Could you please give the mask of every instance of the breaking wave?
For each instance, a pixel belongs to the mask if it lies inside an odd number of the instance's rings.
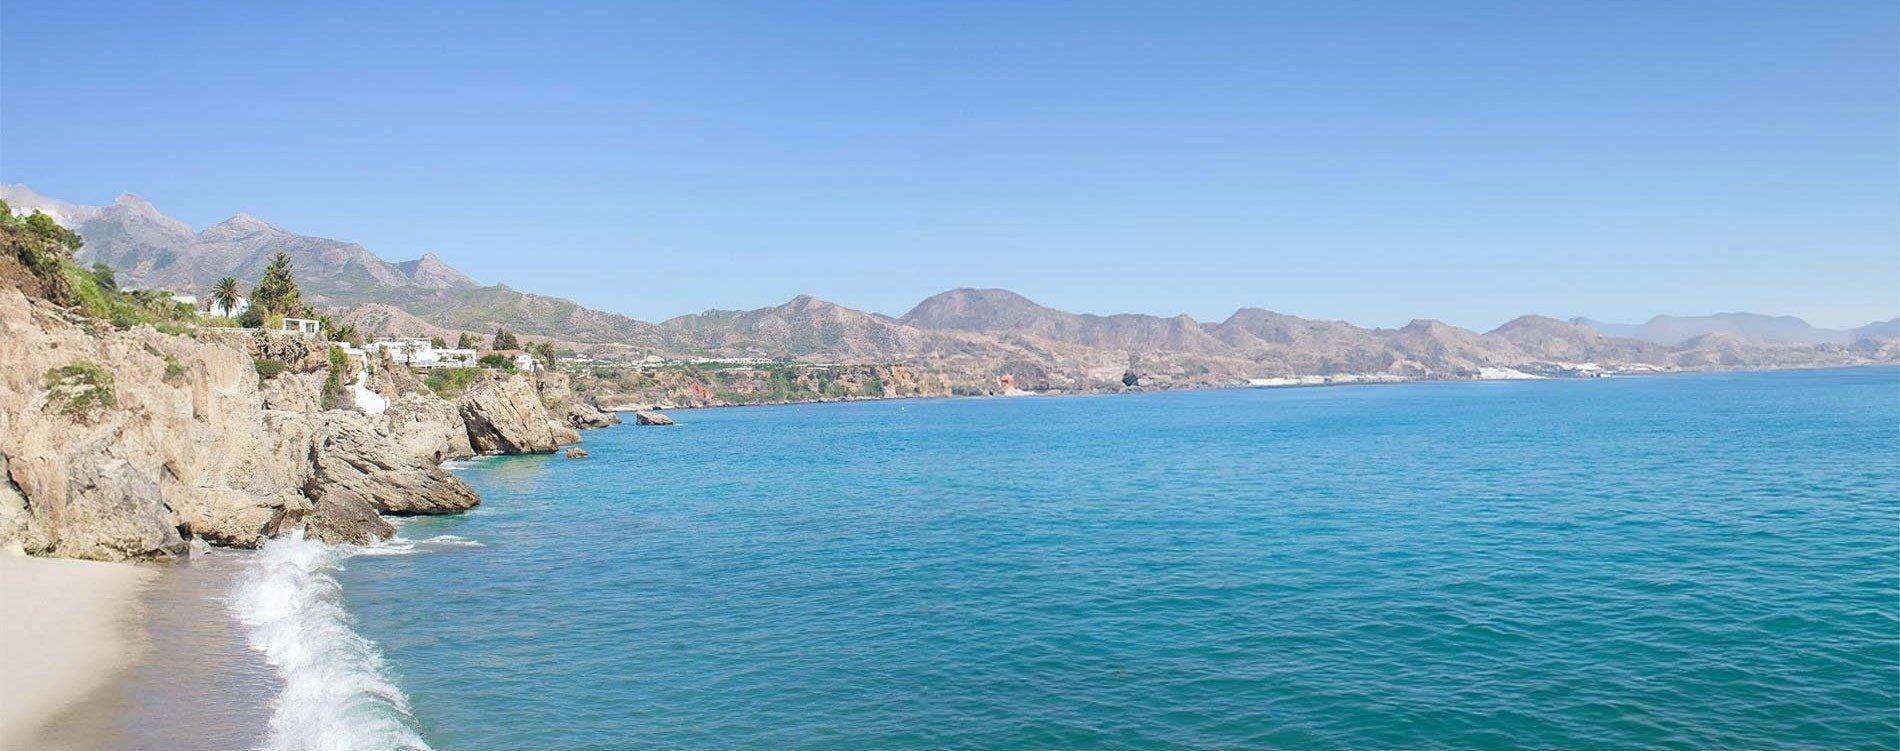
[[[267,749],[274,751],[344,751],[365,750],[428,751],[404,694],[394,685],[383,657],[373,643],[355,632],[334,573],[349,556],[379,550],[402,549],[402,545],[333,546],[297,535],[267,541],[241,577],[230,606],[245,628],[248,641],[278,673],[285,685],[273,705]],[[406,550],[414,553],[417,543],[409,540]],[[456,537],[455,542],[480,544]]]

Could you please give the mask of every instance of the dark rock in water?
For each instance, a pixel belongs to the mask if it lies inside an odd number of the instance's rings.
[[[580,429],[595,429],[620,424],[621,420],[618,416],[611,413],[604,413],[592,405],[579,402],[571,402],[566,406],[565,419],[568,425]]]
[[[354,412],[336,411],[325,413],[325,421],[315,434],[310,452],[312,474],[306,485],[306,494],[318,503],[320,514],[333,495],[343,492],[360,499],[377,512],[399,514],[434,514],[464,511],[480,502],[472,488],[427,459],[402,450],[394,440],[372,428],[369,418]]]
[[[472,449],[481,454],[508,454],[551,453],[561,444],[554,431],[554,421],[550,420],[533,385],[518,376],[504,380],[484,382],[469,389],[459,400],[458,409],[465,422]]]
[[[565,451],[566,458],[571,459],[581,459],[589,457],[589,452],[581,448],[570,448]]]
[[[369,501],[348,487],[334,487],[313,502],[313,507],[305,511],[285,513],[284,523],[272,526],[287,529],[302,526],[310,537],[331,543],[366,544],[391,538],[395,535],[395,528],[380,517]]]
[[[675,425],[674,421],[671,418],[657,412],[645,410],[640,410],[635,413],[636,425]]]

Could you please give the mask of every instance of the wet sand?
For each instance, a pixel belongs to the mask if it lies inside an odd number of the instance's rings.
[[[34,557],[0,551],[0,647],[0,748],[31,748],[49,751],[108,748],[116,743],[119,682],[128,676],[144,652],[144,631],[141,619],[141,593],[159,574],[136,565]]]

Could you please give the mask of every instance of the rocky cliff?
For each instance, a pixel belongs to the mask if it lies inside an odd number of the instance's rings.
[[[445,459],[487,452],[547,451],[580,437],[550,414],[531,381],[522,375],[486,384],[482,392],[454,404],[420,390],[400,395],[382,416],[322,407],[319,392],[328,358],[295,355],[299,342],[252,341],[247,337],[167,335],[144,326],[121,332],[10,288],[0,289],[0,402],[0,544],[17,544],[32,554],[107,560],[177,557],[193,539],[242,548],[294,530],[335,542],[365,542],[394,533],[379,514],[428,514],[461,511],[479,503],[473,490],[436,465]],[[263,354],[288,369],[260,368],[253,354]]]

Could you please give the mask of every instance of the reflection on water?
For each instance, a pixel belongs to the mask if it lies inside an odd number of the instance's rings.
[[[262,747],[268,727],[271,700],[281,688],[271,668],[248,645],[227,607],[237,578],[251,553],[220,552],[196,556],[188,563],[172,567],[151,587],[146,599],[149,644],[147,660],[127,682],[121,748],[127,751],[173,751],[177,749],[232,751]]]

